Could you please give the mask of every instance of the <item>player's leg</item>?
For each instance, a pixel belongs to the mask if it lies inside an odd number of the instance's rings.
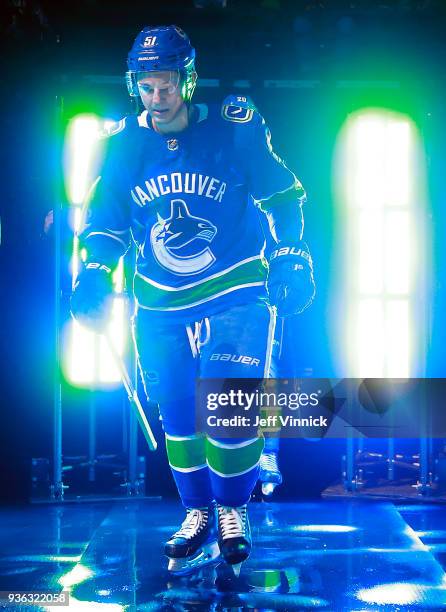
[[[165,317],[144,312],[138,314],[135,331],[140,367],[147,393],[151,400],[158,402],[166,439],[167,456],[180,497],[186,509],[186,518],[178,531],[174,533],[165,546],[165,553],[170,558],[169,570],[181,573],[214,559],[219,553],[216,541],[215,508],[205,453],[205,437],[195,434],[195,378],[197,367],[196,351],[188,328],[182,324],[173,324]]]
[[[265,432],[265,445],[260,459],[259,482],[260,480],[263,495],[270,496],[278,485],[282,484],[282,476],[279,465],[280,433],[280,426],[274,428],[274,432],[269,433]],[[280,366],[282,355],[284,326],[285,320],[281,317],[277,319],[273,343],[270,369],[267,377],[274,379],[280,378],[281,371]],[[269,413],[280,414],[280,407],[273,407],[262,416],[268,416]]]
[[[238,564],[249,555],[251,544],[247,505],[258,477],[259,469],[259,461],[263,447],[263,439],[251,434],[249,438],[215,439],[208,436],[206,450],[213,493],[218,504],[219,534],[220,549],[225,559],[232,564]],[[201,348],[201,363],[200,376],[208,378],[263,378],[269,370],[274,329],[274,315],[265,304],[253,304],[238,306],[212,316],[209,321],[209,332]]]
[[[280,445],[280,437],[275,437],[273,438],[265,438],[265,445],[260,460],[260,466],[259,479],[261,483],[263,495],[270,496],[278,485],[282,484],[282,475],[279,466],[279,462],[278,458]]]

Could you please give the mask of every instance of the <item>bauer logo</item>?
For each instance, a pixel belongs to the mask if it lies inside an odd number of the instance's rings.
[[[260,366],[260,360],[256,358],[250,356],[244,355],[239,355],[224,353],[213,353],[210,358],[211,361],[221,361],[237,363],[243,364],[251,366]]]
[[[156,43],[157,36],[147,36],[144,41],[143,46],[146,47],[153,47]]]
[[[106,265],[94,262],[91,262],[86,265],[87,270],[88,269],[98,269],[106,271],[108,273],[112,272],[111,271],[111,268],[107,267]]]
[[[277,249],[272,252],[270,259],[271,260],[281,256],[292,255],[299,256],[307,260],[307,261],[311,261],[310,255],[305,251],[300,248],[292,247],[282,247],[279,249]]]

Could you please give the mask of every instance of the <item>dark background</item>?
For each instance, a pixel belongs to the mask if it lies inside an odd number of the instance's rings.
[[[52,379],[54,370],[53,239],[43,233],[43,219],[60,194],[60,149],[64,122],[77,112],[93,112],[116,119],[131,111],[124,81],[126,53],[142,26],[174,23],[186,29],[197,51],[197,70],[202,81],[195,94],[195,101],[220,101],[231,92],[249,93],[271,127],[274,147],[298,175],[308,191],[309,201],[306,211],[306,234],[315,260],[318,295],[313,307],[286,328],[285,347],[295,355],[297,373],[310,369],[317,376],[339,376],[331,334],[333,319],[327,289],[339,272],[334,268],[332,226],[334,211],[331,177],[333,151],[337,134],[348,113],[366,104],[387,106],[412,115],[422,133],[427,156],[434,262],[427,369],[427,376],[442,376],[444,347],[444,211],[443,198],[445,111],[445,46],[446,7],[442,1],[323,2],[276,0],[257,2],[229,0],[224,7],[217,2],[99,2],[94,0],[60,3],[45,1],[8,0],[2,7],[0,31],[3,62],[0,166],[2,241],[0,248],[1,358],[1,474],[0,497],[7,502],[28,499],[30,457],[51,457],[52,431]],[[343,441],[299,442],[284,440],[282,463],[287,484],[282,496],[314,496],[340,475],[340,457],[344,448]],[[119,437],[121,396],[118,392],[99,398],[100,449],[106,452]],[[71,395],[66,415],[70,433],[66,444],[85,449],[86,391]],[[149,492],[173,494],[163,452],[148,457]],[[299,80],[299,87],[275,87],[266,80]],[[250,82],[249,88],[233,84],[242,78]],[[218,79],[218,87],[208,87],[206,79]],[[63,97],[64,111],[60,121],[60,101]]]

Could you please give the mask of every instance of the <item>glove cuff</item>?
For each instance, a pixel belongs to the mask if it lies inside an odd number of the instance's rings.
[[[111,268],[103,263],[97,262],[89,262],[84,265],[84,270],[99,270],[103,271],[108,274],[111,274],[112,270]]]
[[[276,260],[296,261],[296,263],[299,267],[305,264],[309,266],[311,270],[313,268],[311,255],[308,246],[305,241],[298,241],[296,244],[292,245],[279,242],[276,247],[271,253],[269,259],[270,264]]]

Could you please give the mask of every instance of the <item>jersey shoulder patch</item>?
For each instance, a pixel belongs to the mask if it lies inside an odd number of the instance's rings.
[[[251,121],[257,109],[251,99],[247,96],[233,94],[226,97],[223,103],[221,112],[223,119],[236,123],[247,123]]]
[[[99,132],[99,139],[102,140],[109,138],[121,132],[125,129],[127,117],[125,117],[120,120],[115,122],[104,122],[103,126]]]

